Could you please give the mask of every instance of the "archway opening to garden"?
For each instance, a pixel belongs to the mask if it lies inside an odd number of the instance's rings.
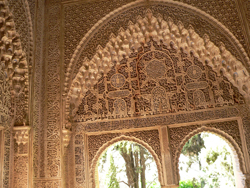
[[[218,188],[222,187],[233,188],[240,188],[245,186],[244,177],[242,172],[241,172],[239,159],[234,147],[230,143],[229,141],[219,135],[207,132],[203,132],[193,136],[187,141],[182,149],[181,154],[179,160],[179,173],[180,177],[179,188],[211,188],[209,187]]]
[[[135,142],[127,141],[120,141],[113,144],[106,149],[99,158],[97,167],[96,172],[96,187],[105,188],[161,188],[158,175],[158,169],[154,158],[151,154],[146,148],[139,144]]]

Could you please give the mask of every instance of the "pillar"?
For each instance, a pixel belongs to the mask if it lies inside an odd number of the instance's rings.
[[[174,170],[173,160],[172,158],[170,146],[169,142],[169,138],[168,127],[166,126],[162,127],[161,126],[160,134],[161,148],[162,162],[163,168],[162,166],[163,174],[163,179],[161,183],[162,184],[162,188],[177,188],[179,187],[176,176]]]
[[[19,127],[14,127],[13,130],[13,136],[15,140],[14,143],[14,171],[13,182],[14,188],[31,188],[32,186],[32,158],[31,153],[32,155],[31,148],[31,144],[32,144],[31,140],[30,131],[30,127],[26,126],[21,126]]]

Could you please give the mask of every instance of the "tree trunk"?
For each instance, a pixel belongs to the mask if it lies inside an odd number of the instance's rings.
[[[140,146],[140,159],[141,173],[141,188],[146,188],[146,183],[145,172],[146,168],[145,163],[144,150],[145,149]]]

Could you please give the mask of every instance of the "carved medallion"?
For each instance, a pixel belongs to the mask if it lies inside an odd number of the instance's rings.
[[[200,67],[196,66],[190,66],[187,70],[187,75],[192,79],[199,79],[201,77],[202,73],[202,71]]]
[[[150,61],[147,66],[146,69],[147,75],[152,78],[155,79],[164,77],[166,72],[166,68],[165,64],[161,61],[157,60],[153,59],[155,60]]]
[[[112,86],[117,87],[115,88],[120,88],[124,85],[125,81],[125,77],[121,74],[118,73],[118,74],[113,75],[111,78],[111,82]]]

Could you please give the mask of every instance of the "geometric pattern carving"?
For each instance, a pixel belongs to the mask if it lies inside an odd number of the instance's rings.
[[[180,1],[184,3],[198,8],[206,12],[212,16],[216,19],[217,19],[227,27],[236,37],[245,49],[247,49],[246,45],[246,40],[244,39],[244,35],[242,30],[236,28],[241,28],[240,17],[238,14],[237,6],[235,5],[238,4],[234,1],[228,1],[226,2],[222,0],[216,0],[218,1],[210,0],[202,0],[204,1],[198,3],[196,0],[182,0]],[[232,12],[230,13],[232,14],[228,14],[228,11]],[[220,14],[217,14],[219,10]]]
[[[19,35],[16,31],[15,24],[13,20],[13,16],[10,11],[8,5],[6,1],[1,1],[0,11],[1,11],[0,19],[1,21],[0,31],[1,37],[0,52],[1,56],[0,71],[0,123],[4,128],[4,159],[2,168],[3,176],[3,182],[0,183],[3,187],[8,187],[12,185],[9,181],[11,175],[14,181],[18,180],[19,184],[14,185],[20,188],[23,182],[20,177],[16,178],[19,173],[11,174],[13,165],[11,156],[13,148],[11,147],[13,143],[11,139],[11,127],[14,123],[15,125],[19,124],[23,125],[29,123],[27,118],[28,110],[28,91],[29,87],[28,80],[28,70],[26,58],[26,55],[22,49],[21,43]],[[23,159],[19,158],[15,161],[23,161],[24,156]],[[21,167],[19,172],[23,171]],[[22,163],[17,162],[17,165]]]
[[[20,35],[20,39],[22,44],[22,49],[26,52],[26,56],[28,63],[29,67],[32,67],[33,59],[33,30],[32,15],[34,19],[34,15],[30,13],[34,13],[35,9],[34,4],[35,6],[35,1],[33,0],[22,0],[18,1],[14,0],[8,0],[8,4],[11,9],[13,16],[14,21],[15,23],[15,27],[17,31]],[[32,7],[29,6],[29,3],[32,4]]]
[[[43,41],[44,31],[43,27],[44,23],[44,2],[40,1],[37,1],[37,7],[36,12],[36,16],[41,19],[36,19],[36,25],[34,39],[36,46],[34,54],[34,58],[35,58],[33,71],[36,73],[33,78],[35,83],[33,85],[34,89],[33,99],[34,103],[32,115],[33,116],[33,120],[32,124],[34,133],[33,148],[33,170],[34,182],[34,186],[38,187],[38,184],[36,183],[36,179],[41,177],[45,177],[45,159],[44,161],[45,153],[45,147],[43,146],[44,142],[45,126],[45,119],[43,116],[43,111],[45,104],[45,98],[42,91],[45,91],[43,79],[41,79],[44,75],[42,72],[44,68],[43,49]]]
[[[1,65],[0,67],[0,123],[1,125],[7,123],[10,117],[11,113],[11,96],[9,82],[7,82],[6,75],[3,71]]]
[[[13,108],[15,104],[16,111],[15,118],[15,125],[21,125],[29,123],[27,117],[28,106],[28,92],[29,88],[28,79],[28,69],[25,52],[22,49],[21,43],[19,35],[16,31],[15,26],[13,19],[13,15],[10,12],[9,8],[5,2],[1,2],[1,8],[0,8],[3,13],[0,18],[2,23],[1,26],[1,42],[0,46],[1,50],[1,69],[4,73],[6,81],[9,82],[10,87],[12,95],[14,99]]]
[[[80,51],[81,47],[86,43],[82,42],[81,42],[76,51],[78,51],[79,53],[75,53],[75,55],[73,55],[71,63],[77,59],[79,54],[81,52]],[[68,77],[69,76],[72,74],[70,72],[72,71],[72,67],[71,67],[67,70],[69,70],[67,74],[67,79]],[[185,6],[184,5],[183,3],[171,3],[169,4],[174,4],[178,5],[177,4],[181,7],[181,6]],[[68,82],[64,85],[66,86],[65,88],[69,87],[71,85],[66,84],[69,82],[67,81]],[[224,47],[221,47],[222,52],[224,49]],[[96,27],[94,28],[93,26],[93,30],[97,29],[96,28]],[[78,68],[77,69],[79,68],[79,64],[77,66]],[[186,6],[189,7],[190,9],[190,6]],[[234,75],[237,76],[237,74]],[[131,5],[132,7],[132,2]],[[98,23],[99,24],[102,22]],[[217,44],[219,47],[218,43]],[[87,36],[89,36],[88,34]],[[81,62],[83,62],[82,60]],[[120,12],[120,9],[119,10]],[[118,13],[118,10],[117,11]],[[102,45],[103,47],[103,44]]]
[[[134,0],[112,0],[110,1],[95,1],[87,2],[83,1],[83,2],[79,1],[75,3],[64,4],[63,14],[65,15],[63,19],[65,27],[64,42],[65,52],[64,52],[65,72],[66,70],[66,65],[68,65],[71,57],[73,54],[76,47],[81,39],[96,22],[101,19],[110,12],[116,9],[133,1]],[[93,12],[95,12],[98,14],[93,14]]]
[[[34,187],[42,188],[47,187],[57,188],[62,187],[61,180],[62,162],[71,161],[68,174],[76,177],[74,181],[78,187],[84,186],[85,178],[83,133],[88,132],[105,131],[153,126],[242,116],[244,112],[243,124],[247,140],[249,136],[247,113],[243,108],[245,102],[243,98],[248,92],[248,73],[243,69],[239,59],[247,64],[248,60],[240,46],[232,36],[227,37],[234,42],[225,42],[226,48],[223,44],[219,45],[217,41],[222,41],[220,36],[214,39],[216,32],[207,32],[212,37],[211,42],[207,34],[202,38],[203,34],[186,23],[193,23],[195,28],[204,20],[200,19],[195,23],[184,16],[187,20],[185,23],[171,13],[173,20],[164,15],[158,16],[156,12],[163,2],[157,1],[148,2],[155,5],[152,10],[155,14],[151,18],[156,29],[144,31],[142,25],[149,17],[143,15],[137,19],[131,18],[132,23],[127,21],[124,28],[119,30],[114,27],[110,39],[106,38],[105,27],[101,28],[101,21],[94,26],[95,31],[90,30],[91,35],[83,44],[88,44],[89,38],[97,39],[96,45],[91,42],[83,56],[89,58],[83,64],[83,70],[79,65],[82,59],[80,49],[76,49],[80,54],[73,55],[76,45],[81,38],[96,22],[110,11],[132,0],[118,1],[116,5],[109,5],[105,2],[86,3],[86,12],[92,19],[86,15],[85,20],[70,18],[69,8],[74,14],[74,9],[68,2],[64,13],[67,13],[68,21],[76,23],[83,32],[76,32],[72,30],[72,25],[65,24],[66,31],[71,35],[61,36],[60,8],[62,0],[53,0],[45,4],[49,10],[48,21],[45,25],[48,29],[48,33],[43,35],[43,20],[36,23],[36,50],[34,109],[33,115],[35,133],[34,152]],[[32,65],[32,21],[36,18],[44,18],[43,13],[44,2],[40,1],[26,0],[19,1],[9,0],[8,2],[14,10],[14,18],[17,22],[15,27],[8,9],[3,2],[1,9],[7,9],[4,18],[4,31],[1,45],[0,86],[0,122],[5,127],[4,170],[4,187],[28,187],[28,180],[28,139],[29,129],[23,131],[14,129],[14,158],[10,157],[11,146],[10,125],[11,115],[15,115],[15,125],[29,125],[28,114],[28,66]],[[66,76],[65,93],[71,87],[66,107],[68,116],[71,108],[76,127],[83,134],[77,133],[74,143],[70,142],[71,131],[63,128],[61,133],[60,97],[61,67],[68,68],[61,65],[60,50],[59,46],[65,36],[65,63],[70,64]],[[129,133],[118,133],[117,140],[125,138],[148,144],[155,155],[161,159],[158,131],[140,131]],[[214,6],[211,14],[223,22],[229,27],[237,25],[235,11],[234,2],[229,2],[231,15],[218,14],[221,5],[226,3],[220,0],[216,1],[204,0],[198,7],[207,12],[205,5],[208,1],[209,6]],[[220,129],[235,140],[236,145],[240,145],[239,135],[234,136],[237,127],[225,126],[221,124],[218,126],[207,124],[205,129],[198,125],[198,129],[209,130]],[[207,50],[214,44],[219,47],[213,55],[217,58],[206,62]],[[72,151],[62,159],[61,155],[61,144],[68,147],[64,151],[75,147],[75,156]],[[246,48],[241,30],[236,27],[231,30]],[[123,37],[125,32],[130,30],[133,34],[133,44],[128,44]],[[167,35],[156,28],[165,21],[169,30]],[[104,34],[104,40],[95,52],[95,47],[102,38],[94,36],[96,31]],[[167,2],[168,7],[175,9],[178,5],[185,7],[182,3]],[[94,16],[97,9],[94,5],[109,7]],[[78,69],[81,70],[72,86],[71,80]],[[119,28],[121,24],[112,18],[111,22]],[[15,30],[20,31],[22,47],[17,33],[15,37]],[[189,35],[190,39],[187,43],[188,47],[182,41]],[[234,51],[235,47],[242,51],[242,56]],[[14,171],[13,178],[9,178],[9,170]],[[11,159],[14,159],[14,167],[10,169]],[[50,40],[43,45],[44,36]],[[184,1],[194,6],[193,0]],[[137,8],[135,5],[134,9],[143,10],[146,6]],[[47,66],[51,70],[41,73]],[[13,180],[14,184],[9,185],[9,179]],[[47,80],[43,83],[42,79],[45,75]],[[230,22],[225,22],[224,18],[229,18]],[[246,185],[249,180],[249,176],[246,176]],[[123,7],[109,15],[119,12]],[[28,2],[32,8],[30,14]],[[99,57],[107,54],[111,57]],[[75,166],[75,175],[71,167]],[[156,39],[160,35],[164,39]],[[95,64],[101,60],[103,64]],[[44,60],[49,64],[44,66]],[[135,1],[134,5],[141,4]],[[85,14],[85,9],[80,10]],[[76,12],[75,17],[80,17]],[[186,14],[180,13],[180,17]],[[105,17],[104,22],[109,21]],[[225,31],[225,35],[231,32]],[[16,111],[10,108],[15,107]],[[39,7],[36,11],[34,7]],[[85,75],[89,76],[86,80]],[[224,107],[219,109],[215,107]]]
[[[122,63],[113,65],[106,75],[101,76],[97,84],[93,85],[92,89],[87,90],[77,110],[76,115],[73,120],[78,122],[93,121],[99,119],[116,119],[128,117],[151,116],[149,115],[176,113],[180,112],[197,110],[227,106],[231,106],[245,103],[244,98],[239,92],[237,88],[232,85],[227,78],[213,71],[213,69],[205,63],[203,63],[197,58],[193,56],[189,57],[186,53],[179,52],[172,46],[167,46],[162,43],[158,44],[152,39],[145,46],[140,48],[140,54],[131,54],[130,57],[121,60]],[[71,107],[74,108],[78,105],[76,101]],[[155,67],[156,71],[152,73],[152,67]],[[78,91],[81,96],[79,89],[74,88],[74,91]],[[80,80],[75,82],[81,85]],[[120,84],[118,88],[116,84]]]
[[[46,102],[47,108],[43,109],[47,111],[45,130],[46,131],[45,138],[46,142],[45,147],[45,151],[46,155],[45,156],[46,160],[45,167],[45,176],[49,178],[55,178],[61,176],[61,145],[60,128],[61,124],[60,111],[60,64],[57,62],[60,62],[59,44],[60,38],[60,20],[58,15],[60,15],[60,6],[57,1],[49,1],[48,10],[48,26],[47,30],[48,32],[48,36],[50,39],[47,44],[48,51],[48,55],[46,60],[48,69],[46,79],[47,82],[44,95],[45,95],[47,99]]]
[[[150,77],[155,79],[164,77],[166,72],[166,67],[164,63],[160,61],[153,59],[155,60],[153,60],[150,62],[148,64],[146,68],[147,75]]]
[[[120,74],[116,74],[112,76],[111,79],[111,83],[113,87],[120,88],[125,84],[125,79],[124,75]]]
[[[206,35],[203,40],[195,32],[191,26],[186,30],[180,22],[176,26],[170,18],[167,22],[160,16],[154,17],[149,10],[145,18],[138,18],[136,26],[130,22],[130,27],[125,32],[122,28],[119,32],[118,37],[112,36],[104,49],[99,47],[98,51],[92,60],[87,60],[80,70],[73,82],[71,89],[68,96],[66,107],[67,113],[73,117],[81,100],[89,90],[96,90],[91,94],[99,100],[98,102],[103,108],[106,103],[104,110],[94,110],[95,115],[94,119],[109,117],[113,114],[112,100],[106,99],[104,95],[102,100],[100,97],[100,89],[107,92],[116,90],[110,85],[105,86],[105,82],[109,83],[109,77],[116,73],[122,73],[128,83],[124,85],[121,89],[127,89],[132,90],[132,95],[137,96],[141,94],[148,94],[142,86],[146,84],[150,89],[156,84],[163,85],[165,81],[169,86],[170,91],[177,87],[178,92],[183,90],[183,81],[185,80],[188,90],[199,89],[196,91],[191,91],[189,97],[197,101],[185,108],[197,108],[192,105],[201,103],[203,107],[207,105],[222,105],[227,101],[231,104],[235,100],[231,97],[224,98],[224,94],[215,96],[213,103],[221,103],[219,104],[207,104],[204,98],[211,96],[214,91],[209,91],[207,79],[208,78],[212,81],[219,75],[221,70],[224,70],[225,82],[236,84],[241,94],[246,96],[246,92],[241,89],[246,87],[248,76],[247,72],[241,63],[227,51],[223,45],[219,48],[212,43]],[[167,81],[159,80],[158,75],[156,80],[151,77],[153,81],[147,82],[150,78],[149,73],[152,62],[147,65],[148,58],[157,62],[162,58],[165,62],[166,72],[165,76],[169,77]],[[132,116],[137,112],[135,100],[127,99],[127,106],[131,106],[132,109],[127,109],[128,116]],[[210,73],[205,77],[195,77],[195,71],[199,74],[200,68],[204,70],[204,66],[211,67]],[[236,67],[240,67],[240,72],[234,72],[233,69],[225,69],[223,64],[229,64],[233,61],[238,62]],[[194,63],[187,73],[188,78],[177,77],[177,74],[184,74],[190,65],[189,61]],[[136,100],[143,102],[145,107],[150,101],[149,95]],[[179,104],[168,111],[175,111],[184,108],[183,104]],[[80,119],[93,120],[91,113],[85,112],[86,118],[81,116]],[[115,48],[114,44],[117,43],[118,38],[123,40],[118,45],[124,48]],[[155,52],[147,52],[154,49],[161,50],[160,55]],[[143,34],[143,25],[145,24],[148,34]],[[150,105],[146,110],[145,114],[151,114]],[[162,70],[161,63],[156,63],[156,68],[159,64],[159,70]],[[187,60],[184,61],[180,58],[182,53]],[[173,33],[175,32],[182,34],[183,38],[178,38],[179,34]],[[171,96],[170,97],[182,98],[185,96]],[[202,54],[197,50],[200,48],[204,51]],[[150,30],[150,27],[155,28],[160,28],[157,30]],[[137,94],[137,87],[141,87],[139,93]],[[126,45],[127,37],[131,42]],[[243,81],[240,87],[236,83]],[[163,72],[159,72],[161,76],[165,73],[163,68]],[[234,86],[230,89],[232,96]],[[116,50],[116,53],[112,54],[111,50]],[[132,48],[137,49],[135,52],[131,51]],[[172,85],[180,83],[179,87]],[[212,57],[219,57],[219,59],[212,59]],[[189,71],[194,67],[197,70]],[[144,47],[139,44],[144,42]],[[138,38],[132,38],[135,34]],[[115,62],[112,66],[110,62]],[[243,70],[246,75],[242,75]],[[104,72],[102,77],[100,72]],[[187,43],[184,39],[188,38]],[[173,54],[177,55],[174,59]],[[92,106],[87,109],[91,110]],[[194,51],[190,49],[198,49]],[[96,83],[98,79],[100,83]],[[94,94],[98,92],[98,96]],[[170,106],[174,106],[173,102]],[[171,80],[171,77],[176,78]],[[160,35],[158,33],[165,33]],[[144,79],[145,76],[149,78]],[[234,66],[233,63],[230,67]]]
[[[105,121],[105,120],[94,122],[89,122],[85,123],[81,122],[77,122],[75,128],[77,133],[82,132],[89,132],[110,131],[126,129],[141,128],[158,126],[173,125],[177,123],[184,123],[200,121],[212,120],[224,118],[240,117],[242,114],[239,109],[245,109],[247,105],[240,105],[237,107],[231,107],[219,109],[213,109],[203,110],[196,112],[195,111],[186,113],[174,113],[166,115],[161,115],[163,114],[147,117],[131,118],[115,120],[112,121],[110,120]]]

